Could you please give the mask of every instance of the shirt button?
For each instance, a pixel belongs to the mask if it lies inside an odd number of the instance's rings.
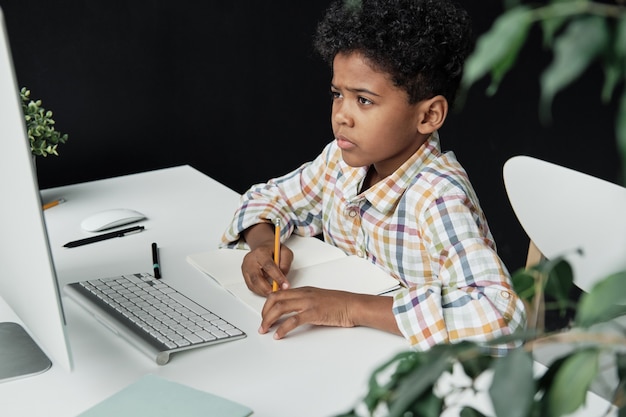
[[[350,210],[348,214],[349,214],[349,217],[353,218],[357,216],[357,211],[353,210]]]
[[[501,291],[501,297],[505,299],[509,299],[510,297],[510,293],[506,291]]]
[[[357,250],[357,256],[361,258],[365,257],[364,256],[364,252],[361,250]]]

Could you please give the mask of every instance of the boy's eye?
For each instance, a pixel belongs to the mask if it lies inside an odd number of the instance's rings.
[[[330,91],[331,99],[335,100],[334,99],[342,98],[341,97],[341,93],[337,91],[332,90]]]
[[[358,99],[358,101],[360,104],[367,105],[373,104],[374,103],[370,100],[364,97],[359,96]]]

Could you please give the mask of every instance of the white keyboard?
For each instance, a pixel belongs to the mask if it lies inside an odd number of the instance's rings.
[[[161,365],[169,361],[171,353],[194,348],[244,338],[245,333],[227,321],[191,300],[165,283],[146,273],[139,273],[127,275],[73,283],[66,286],[65,290],[68,295],[88,310],[108,327],[125,338]]]

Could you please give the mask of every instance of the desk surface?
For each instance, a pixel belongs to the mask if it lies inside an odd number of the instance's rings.
[[[152,270],[151,242],[159,242],[163,279],[238,326],[249,335],[245,339],[174,354],[168,365],[160,366],[108,330],[70,300],[63,298],[74,365],[71,373],[58,365],[43,374],[0,384],[0,402],[3,415],[14,417],[54,416],[76,416],[149,372],[241,403],[253,409],[255,417],[332,416],[350,409],[366,392],[368,379],[374,369],[396,353],[408,348],[403,338],[367,328],[343,328],[309,327],[299,329],[280,341],[274,340],[271,334],[258,335],[259,318],[253,311],[185,261],[186,255],[214,248],[238,204],[239,195],[189,166],[161,170],[46,190],[42,192],[44,202],[62,197],[67,201],[44,212],[60,285],[86,279]],[[131,208],[146,214],[145,232],[70,249],[62,244],[90,235],[80,229],[80,220],[97,211],[120,207]],[[587,409],[575,414],[584,417],[605,415],[607,403],[590,392]],[[0,321],[20,321],[0,297]],[[475,397],[467,402],[482,402],[485,398]]]
[[[62,197],[67,201],[44,212],[60,285],[81,280],[141,271],[152,271],[150,244],[154,241],[159,243],[163,279],[237,325],[249,335],[246,339],[175,354],[167,365],[159,366],[93,319],[71,300],[63,298],[74,365],[70,373],[58,365],[40,375],[0,384],[0,399],[4,416],[75,416],[147,373],[153,373],[239,402],[252,408],[257,416],[330,416],[346,411],[365,393],[367,380],[374,368],[408,346],[403,338],[364,328],[347,329],[316,327],[304,328],[279,341],[274,340],[271,334],[258,335],[259,318],[251,310],[185,261],[186,255],[214,248],[238,204],[239,195],[189,166],[173,168],[46,190],[42,192],[43,202]],[[81,220],[96,211],[119,207],[131,208],[146,214],[145,232],[71,249],[61,247],[64,243],[89,236],[79,228]],[[0,321],[19,321],[0,297]]]

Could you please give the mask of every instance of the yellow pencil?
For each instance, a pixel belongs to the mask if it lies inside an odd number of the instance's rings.
[[[43,210],[45,210],[55,206],[64,202],[65,202],[65,199],[61,198],[50,202],[43,205]]]
[[[275,231],[275,236],[274,257],[274,261],[277,266],[280,266],[280,238],[281,222],[279,218],[274,219]],[[278,282],[273,280],[272,287],[273,292],[278,291]]]

